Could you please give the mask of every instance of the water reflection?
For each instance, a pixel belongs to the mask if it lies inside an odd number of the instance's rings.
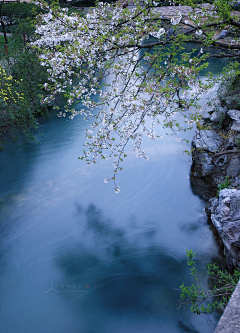
[[[190,145],[177,143],[169,138],[154,142],[145,137],[143,147],[150,157],[148,162],[137,159],[129,150],[123,173],[118,176],[122,192],[116,196],[111,186],[103,183],[103,179],[111,173],[111,165],[99,161],[97,166],[88,166],[77,159],[84,143],[86,123],[79,117],[72,122],[53,117],[41,122],[41,130],[44,134],[39,145],[34,143],[22,146],[20,152],[14,144],[0,153],[0,197],[4,200],[0,205],[0,293],[0,318],[3,332],[20,333],[67,333],[113,333],[152,333],[213,332],[217,319],[213,316],[195,318],[189,310],[177,312],[180,284],[191,282],[185,255],[186,248],[195,250],[198,254],[199,273],[205,287],[207,283],[205,264],[218,256],[218,250],[203,211],[205,203],[192,193],[189,180],[190,158],[182,153]],[[189,140],[194,133],[187,133]]]
[[[196,330],[193,325],[184,323],[183,321],[179,320],[177,325],[180,330],[180,332],[185,333],[199,333],[199,330]]]
[[[84,242],[80,241],[65,248],[59,248],[55,259],[57,266],[64,274],[63,281],[67,281],[67,284],[56,283],[62,295],[66,300],[71,301],[71,305],[84,322],[83,326],[96,333],[96,326],[100,332],[107,332],[112,323],[125,318],[125,327],[128,328],[140,318],[144,328],[148,322],[148,332],[156,332],[156,327],[160,330],[166,324],[168,326],[172,320],[176,322],[176,332],[199,332],[189,320],[185,322],[178,320],[176,308],[179,298],[179,290],[176,290],[183,280],[186,280],[186,263],[184,258],[175,255],[166,248],[162,246],[154,244],[149,236],[154,234],[153,230],[141,230],[142,235],[138,238],[148,238],[147,244],[143,248],[141,244],[131,242],[124,228],[116,228],[111,220],[105,218],[101,210],[91,203],[85,210],[82,205],[76,204],[76,210],[78,215],[81,232]],[[131,332],[145,332],[137,324],[137,328],[131,327]],[[174,328],[171,324],[168,331],[175,332]]]
[[[100,255],[95,254],[85,249],[73,249],[63,255],[57,259],[57,263],[60,269],[64,271],[64,279],[71,285],[79,286],[81,284],[90,286],[88,293],[83,295],[76,294],[64,294],[65,297],[73,299],[72,304],[80,317],[84,317],[86,327],[94,329],[99,326],[104,331],[108,327],[112,320],[117,321],[122,319],[130,321],[140,319],[148,323],[149,330],[153,329],[151,321],[161,328],[161,322],[167,322],[176,315],[176,305],[179,298],[179,292],[173,289],[173,285],[177,286],[184,266],[183,262],[166,253],[166,249],[159,247],[151,247],[147,248],[143,251],[130,245],[126,241],[124,245],[118,245],[116,249],[113,241],[113,248],[109,251],[109,245],[105,249],[108,255],[108,259],[102,257],[102,249],[98,248]],[[104,320],[104,324],[101,318],[109,318]],[[163,273],[163,267],[167,267]]]

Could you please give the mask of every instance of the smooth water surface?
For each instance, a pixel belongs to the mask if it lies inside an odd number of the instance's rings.
[[[40,145],[33,143],[22,145],[19,151],[17,145],[10,145],[0,153],[0,292],[0,333],[148,333],[213,332],[218,316],[194,316],[189,309],[176,310],[180,296],[179,285],[192,282],[186,262],[185,250],[190,248],[197,252],[198,267],[203,285],[207,286],[205,264],[220,257],[204,211],[205,202],[191,192],[189,177],[191,158],[182,152],[190,147],[167,137],[158,141],[144,140],[144,148],[150,158],[147,162],[136,158],[130,147],[123,171],[117,180],[122,192],[116,195],[111,183],[103,184],[104,177],[111,177],[112,165],[106,161],[100,161],[95,165],[89,166],[76,158],[81,154],[82,146],[85,141],[85,128],[90,125],[79,116],[72,121],[53,116],[41,123],[40,130],[42,134]],[[190,140],[194,133],[188,132]]]

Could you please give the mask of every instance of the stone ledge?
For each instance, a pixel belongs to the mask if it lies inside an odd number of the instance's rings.
[[[214,332],[215,333],[239,333],[240,331],[240,281],[239,281],[236,287],[234,292],[231,297],[224,311],[223,315],[222,315],[218,324]]]

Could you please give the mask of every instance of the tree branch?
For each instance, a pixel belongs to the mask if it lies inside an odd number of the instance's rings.
[[[240,149],[236,150],[227,150],[217,153],[214,154],[213,157],[216,157],[227,154],[239,154],[240,153]]]

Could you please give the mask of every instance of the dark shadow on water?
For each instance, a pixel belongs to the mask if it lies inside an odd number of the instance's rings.
[[[146,331],[141,327],[141,322],[149,328],[149,332],[161,332],[165,324],[172,327],[167,333],[176,332],[182,333],[187,332],[198,333],[198,327],[193,316],[190,311],[181,309],[179,313],[177,309],[180,296],[179,286],[183,283],[192,283],[185,257],[181,259],[171,253],[167,248],[160,246],[149,237],[141,237],[148,241],[143,244],[129,238],[129,230],[126,230],[126,225],[116,227],[111,219],[106,218],[101,210],[93,204],[85,207],[78,203],[75,208],[80,230],[79,240],[74,239],[73,244],[56,249],[55,263],[62,276],[62,280],[55,283],[63,283],[73,286],[81,286],[83,292],[67,293],[60,295],[69,305],[81,322],[82,332],[110,332],[111,325],[118,323],[126,323],[127,327],[131,327],[131,333],[142,333]],[[148,236],[149,231],[147,227],[142,232]],[[124,328],[119,328],[118,333],[124,332]],[[138,228],[133,226],[133,232]]]
[[[180,320],[179,320],[177,325],[180,330],[180,332],[185,333],[199,333],[199,330],[196,330],[192,324],[187,324],[184,322]]]
[[[130,310],[136,313],[150,313],[159,316],[162,312],[166,317],[173,312],[177,316],[177,302],[179,298],[179,291],[174,290],[182,283],[179,277],[184,276],[185,265],[182,261],[170,254],[164,247],[153,245],[151,243],[143,248],[139,245],[130,242],[122,229],[113,227],[111,221],[104,219],[102,212],[92,204],[85,210],[78,204],[77,209],[80,215],[84,215],[85,219],[84,231],[82,235],[85,241],[85,245],[81,242],[73,244],[72,248],[62,249],[56,252],[61,254],[56,256],[56,264],[63,273],[68,284],[77,284],[81,283],[90,285],[89,293],[80,299],[82,303],[84,298],[84,308],[94,307],[96,313],[108,311],[117,314],[128,312]],[[87,246],[89,239],[93,242]]]

